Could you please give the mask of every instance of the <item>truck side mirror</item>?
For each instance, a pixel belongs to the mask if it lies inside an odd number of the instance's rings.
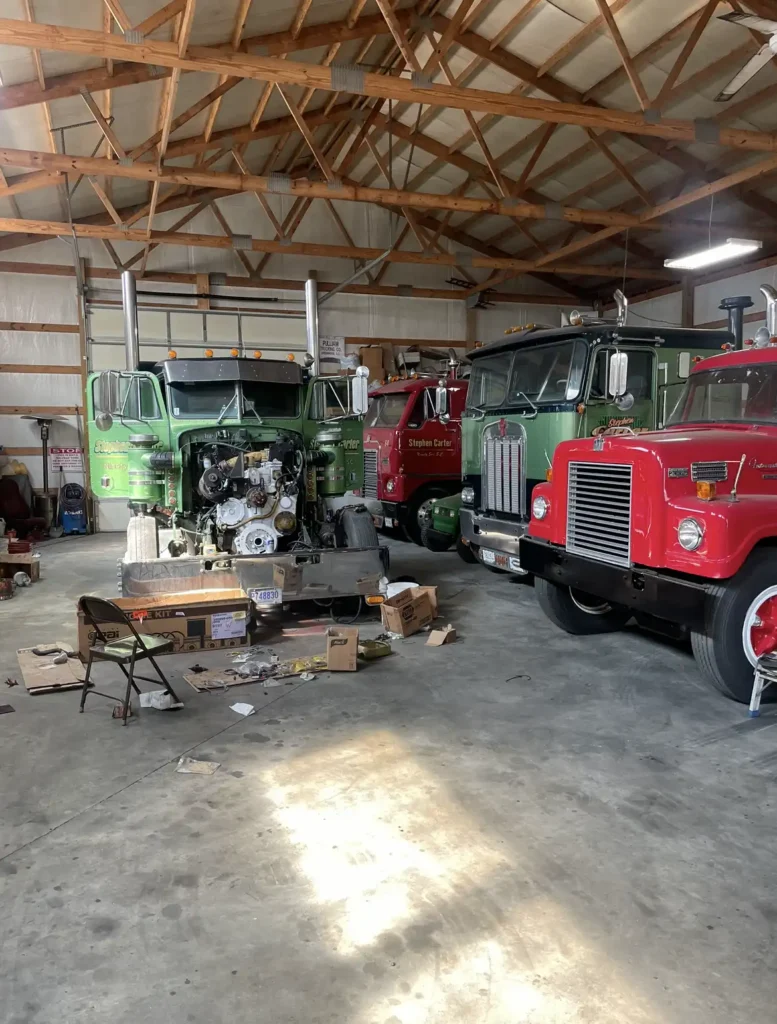
[[[449,397],[448,390],[443,381],[440,381],[435,390],[435,397],[434,401],[435,413],[438,419],[443,422],[447,422],[449,418]]]
[[[627,389],[628,367],[628,354],[624,352],[614,351],[610,358],[608,386],[608,391],[611,398],[616,399],[625,394]]]
[[[678,379],[683,380],[687,379],[690,375],[691,369],[691,352],[679,352],[677,359],[677,373]]]
[[[367,379],[369,371],[367,367],[360,366],[351,380],[351,410],[354,415],[361,416],[365,415],[368,409],[369,402],[368,389],[368,383]]]
[[[118,409],[119,403],[119,376],[117,372],[109,370],[101,372],[97,380],[95,390],[96,403],[95,426],[102,431],[106,431],[110,429],[113,423],[112,413]]]

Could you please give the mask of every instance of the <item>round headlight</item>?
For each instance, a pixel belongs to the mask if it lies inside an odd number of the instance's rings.
[[[680,522],[677,529],[678,541],[683,548],[688,551],[693,551],[699,548],[703,540],[704,533],[703,528],[699,522],[692,518],[686,518]]]
[[[390,493],[394,491],[395,487],[395,481],[390,478],[386,484],[386,490]]]
[[[540,520],[544,519],[549,511],[550,505],[549,501],[543,496],[541,495],[534,498],[532,504],[532,514],[535,519]]]
[[[462,503],[468,505],[474,505],[475,499],[474,487],[469,486],[462,488],[461,497]]]

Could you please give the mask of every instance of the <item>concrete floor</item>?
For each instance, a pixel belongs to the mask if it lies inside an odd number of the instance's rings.
[[[532,589],[445,555],[395,543],[392,569],[440,586],[442,616],[460,629],[457,645],[431,650],[419,636],[399,645],[395,655],[354,675],[324,675],[309,684],[197,696],[179,677],[193,661],[224,663],[219,653],[164,660],[187,705],[177,714],[147,711],[124,730],[98,697],[79,716],[77,692],[30,698],[20,687],[1,691],[16,713],[0,717],[0,1020],[4,1024],[222,1024],[481,1024],[708,1024],[774,1020],[777,988],[770,966],[777,937],[777,888],[775,881],[777,719],[769,708],[759,721],[703,687],[688,650],[637,633],[580,640],[558,633],[536,609]],[[114,592],[118,537],[64,539],[43,549],[43,581],[0,607],[0,680],[17,674],[16,647],[74,637],[74,601],[84,591]],[[183,751],[222,763],[213,777],[180,775],[172,770]],[[273,645],[283,655],[316,650],[320,637]],[[237,698],[257,705],[257,715],[240,720],[228,707]]]

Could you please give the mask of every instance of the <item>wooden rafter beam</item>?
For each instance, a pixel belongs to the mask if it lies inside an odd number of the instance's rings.
[[[661,89],[651,105],[654,110],[661,111],[673,88],[699,41],[712,16],[719,4],[719,0],[710,0],[701,11],[693,28],[687,40],[670,71]]]
[[[389,0],[375,0],[376,4],[381,12],[392,36],[406,63],[414,72],[421,73],[421,67],[414,51],[407,39]]]
[[[177,50],[179,58],[184,58],[187,56],[196,9],[196,0],[186,0],[186,4],[181,21],[177,42]]]
[[[144,229],[120,229],[114,226],[77,223],[71,226],[77,237],[134,242],[145,246],[149,243],[211,249],[233,249],[233,243],[231,238],[197,233],[177,233],[173,231],[154,231],[150,239]],[[259,253],[297,255],[330,259],[373,260],[382,254],[384,250],[376,248],[341,246],[317,243],[285,243],[274,240],[252,239],[251,251]],[[42,236],[56,236],[72,232],[70,225],[58,222],[23,220],[0,218],[0,231],[16,232],[21,231]],[[385,258],[397,263],[455,267],[458,261],[456,254],[440,253],[433,255],[420,252],[407,252],[394,250]],[[502,269],[518,272],[537,270],[537,264],[529,260],[480,256],[472,256],[472,268]],[[609,278],[623,273],[620,266],[558,263],[554,268],[555,272]],[[655,280],[674,280],[678,276],[660,268],[627,268],[627,276]]]
[[[640,217],[615,211],[562,206],[549,210],[547,204],[526,202],[513,199],[478,199],[472,197],[365,187],[355,184],[311,181],[307,179],[295,179],[283,192],[301,198],[326,198],[360,202],[374,202],[393,207],[451,210],[459,212],[487,213],[519,219],[548,220],[564,220],[573,223],[616,226],[620,228],[638,228],[644,225]],[[97,174],[147,182],[218,189],[231,192],[252,191],[272,193],[276,186],[268,177],[141,163],[125,165],[106,159],[0,148],[0,167],[17,167],[40,171]],[[754,166],[766,166],[768,160]]]
[[[127,154],[117,137],[115,133],[104,117],[101,110],[92,96],[86,89],[82,89],[81,94],[88,109],[108,144],[119,159],[127,159]]]
[[[191,47],[186,57],[180,56],[174,44],[149,40],[140,45],[99,32],[40,24],[31,24],[11,19],[0,19],[0,43],[33,48],[43,48],[114,59],[232,75],[284,84],[304,85],[329,92],[339,91],[339,79],[333,79],[331,69],[314,65],[219,50],[213,47]],[[405,79],[364,71],[356,91],[366,96],[484,112],[548,122],[612,130],[676,142],[699,142],[699,128],[693,121],[667,118],[654,124],[642,114],[582,104],[518,98],[500,93],[437,84],[427,88],[417,86]],[[767,132],[723,128],[716,144],[745,150],[771,152],[777,150],[777,137]]]
[[[131,30],[132,24],[125,11],[120,0],[104,0],[104,4],[108,9],[122,32],[126,32]]]
[[[643,112],[650,106],[650,102],[637,70],[634,66],[631,56],[616,22],[614,15],[608,4],[607,0],[596,0],[602,17],[607,26],[620,57],[625,70]]]
[[[187,0],[172,0],[141,22],[134,26],[134,30],[144,36],[149,35],[163,26],[185,10]]]

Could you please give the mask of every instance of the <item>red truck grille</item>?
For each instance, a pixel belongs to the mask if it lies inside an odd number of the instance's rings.
[[[632,467],[628,465],[596,463],[570,462],[569,471],[566,549],[570,552],[615,565],[630,566],[630,558]]]
[[[378,498],[378,451],[374,449],[369,449],[365,448],[363,452],[364,484],[364,497]]]

